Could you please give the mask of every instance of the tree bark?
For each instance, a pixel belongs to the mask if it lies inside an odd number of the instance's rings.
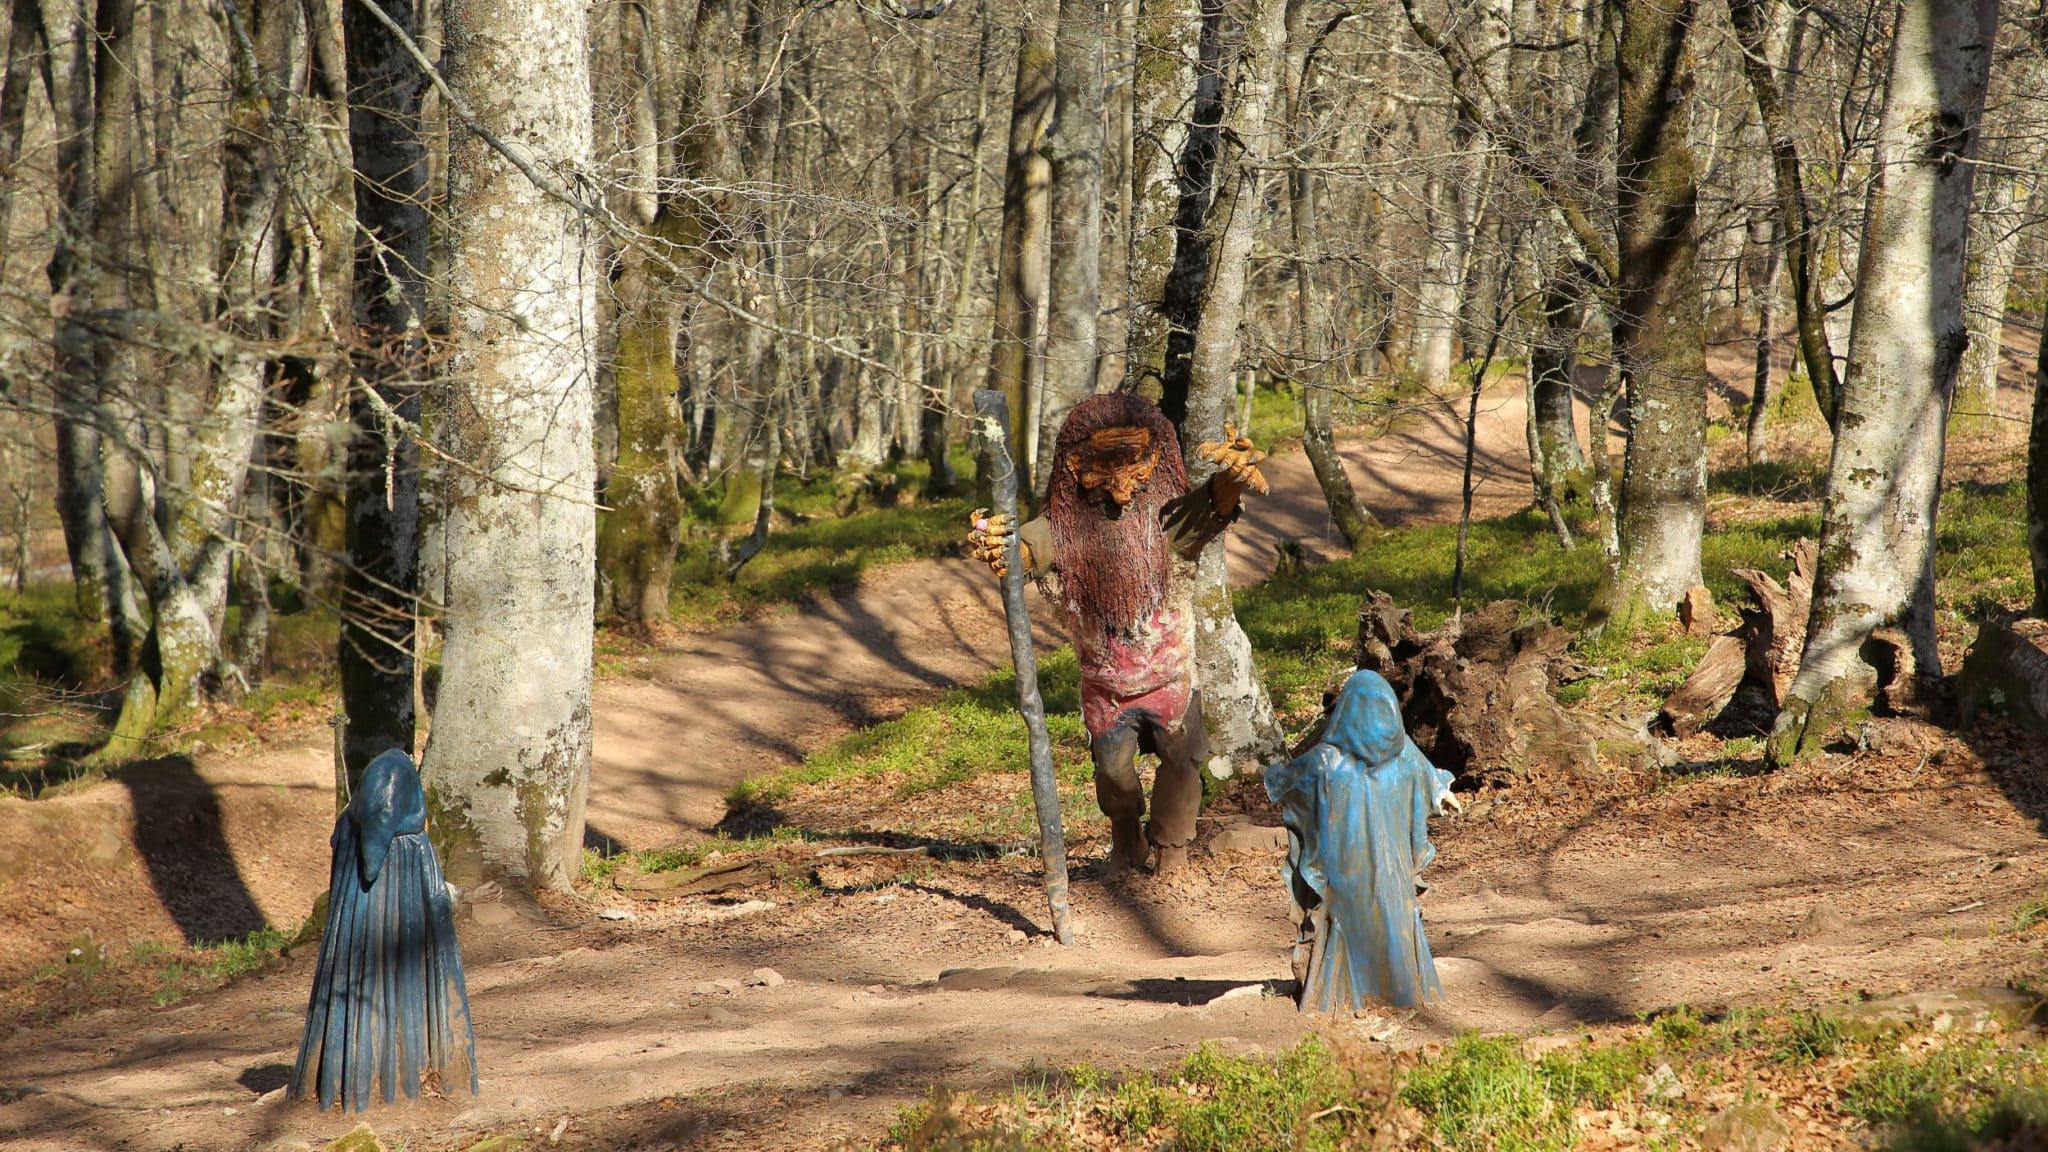
[[[1969,337],[1959,369],[1952,408],[1953,417],[1963,428],[1982,430],[1995,417],[2007,301],[2025,230],[2014,215],[2021,208],[2019,181],[2010,171],[1987,171],[1979,174],[1975,209],[1971,214],[1971,239],[1962,313]],[[2042,158],[2039,148],[2032,148],[2016,167],[2037,172]]]
[[[1790,274],[1801,358],[1824,417],[1834,423],[1840,386],[1829,335],[1816,247],[1817,231],[1803,183],[1803,167],[1792,117],[1792,98],[1807,17],[1803,8],[1795,12],[1786,49],[1787,83],[1782,93],[1775,76],[1771,46],[1769,0],[1730,0],[1729,11],[1741,52],[1742,66],[1771,148],[1777,211],[1776,235],[1784,247],[1786,267]]]
[[[1780,767],[1817,750],[1838,720],[1867,702],[1874,679],[1860,651],[1879,627],[1904,624],[1918,669],[1939,672],[1932,616],[1932,567],[1948,402],[1967,334],[1961,312],[1972,172],[1997,15],[1996,0],[1972,0],[1960,13],[1938,0],[1906,0],[1900,5],[1865,223],[1850,351],[1824,507],[1815,590],[1800,667],[1766,748],[1768,763]]]
[[[1757,323],[1754,345],[1752,388],[1746,422],[1746,460],[1752,466],[1768,460],[1768,446],[1765,437],[1769,404],[1778,288],[1782,265],[1778,241],[1783,222],[1774,218],[1761,224],[1765,271],[1754,287]]]
[[[1288,0],[1285,7],[1287,104],[1290,166],[1288,184],[1298,338],[1302,368],[1295,374],[1303,404],[1303,446],[1334,524],[1352,551],[1359,552],[1380,524],[1359,500],[1334,443],[1329,341],[1332,324],[1328,305],[1315,276],[1320,255],[1315,177],[1311,169],[1315,154],[1316,134],[1313,67],[1321,38],[1306,26],[1306,0]],[[1334,21],[1321,30],[1325,34],[1335,26]]]
[[[1044,291],[1047,202],[1052,172],[1039,144],[1053,114],[1055,76],[1053,21],[1044,0],[1032,0],[1020,33],[1005,172],[996,297],[987,387],[1005,392],[1014,425],[1010,442],[1021,447],[1028,441],[1022,431],[1033,423],[1034,411],[1030,394],[1039,310]],[[1022,480],[1033,481],[1028,454],[1020,450],[1017,465]]]
[[[1263,167],[1280,152],[1268,123],[1285,64],[1285,5],[1279,0],[1248,0],[1237,14],[1244,30],[1235,58],[1235,82],[1225,131],[1210,136],[1215,192],[1195,231],[1181,231],[1182,250],[1176,252],[1176,277],[1186,286],[1193,262],[1183,259],[1191,249],[1214,253],[1213,269],[1198,297],[1198,322],[1188,334],[1183,409],[1177,426],[1190,481],[1197,484],[1215,468],[1197,452],[1202,441],[1220,437],[1235,393],[1235,370],[1252,247],[1261,213],[1258,187]],[[1225,570],[1223,542],[1220,537],[1203,550],[1196,564],[1195,623],[1197,680],[1203,694],[1203,712],[1215,751],[1234,760],[1263,758],[1281,749],[1281,732],[1252,658],[1249,641],[1235,619]],[[1219,32],[1224,13],[1219,7],[1213,21],[1205,20],[1205,33]],[[1174,398],[1174,357],[1169,353],[1167,397]],[[1190,132],[1189,150],[1197,147],[1196,133]],[[1230,153],[1221,153],[1226,136]]]
[[[342,8],[348,74],[350,155],[356,176],[355,329],[360,341],[352,357],[356,374],[348,405],[353,434],[348,450],[346,552],[339,659],[342,705],[348,719],[342,755],[352,790],[371,759],[391,748],[415,754],[414,667],[419,531],[419,449],[405,423],[418,427],[421,389],[428,367],[425,276],[428,256],[427,153],[420,114],[426,78],[396,35],[356,4]],[[386,10],[409,37],[419,38],[419,21],[411,3],[399,3]]]
[[[1691,85],[1690,38],[1697,0],[1617,0],[1619,101],[1616,194],[1620,268],[1614,329],[1615,360],[1628,396],[1630,421],[1619,505],[1619,550],[1608,609],[1627,620],[1644,609],[1668,612],[1701,579],[1700,556],[1706,506],[1706,410],[1705,317],[1698,268],[1698,165],[1686,141]]]
[[[452,881],[466,886],[493,877],[516,889],[567,888],[579,870],[591,751],[591,677],[594,559],[592,364],[586,341],[593,325],[595,272],[586,261],[585,225],[572,209],[550,198],[471,132],[453,139],[449,167],[449,271],[455,342],[449,362],[450,409],[444,421],[448,452],[459,463],[446,471],[446,621],[440,689],[422,769],[432,818]],[[512,5],[456,0],[447,11],[448,80],[484,126],[546,168],[576,169],[589,162],[592,130],[585,5],[575,0],[534,0]]]
[[[1131,88],[1130,163],[1127,179],[1130,210],[1125,241],[1127,320],[1123,390],[1162,386],[1170,323],[1164,305],[1177,247],[1176,219],[1183,190],[1177,164],[1189,154],[1186,141],[1196,114],[1189,101],[1201,99],[1198,80],[1201,68],[1214,69],[1213,61],[1198,65],[1203,43],[1201,0],[1133,0],[1137,7],[1133,48],[1134,72]]]
[[[1047,138],[1051,155],[1050,304],[1043,403],[1037,417],[1040,444],[1050,449],[1069,410],[1096,391],[1099,370],[1098,331],[1102,222],[1104,0],[1060,0],[1055,75],[1055,109]],[[1042,501],[1053,468],[1036,468],[1033,491]]]

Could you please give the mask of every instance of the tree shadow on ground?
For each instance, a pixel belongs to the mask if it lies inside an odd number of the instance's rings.
[[[188,944],[195,945],[240,939],[267,926],[267,919],[246,885],[226,837],[220,797],[187,756],[175,755],[130,763],[111,771],[110,777],[128,789],[135,818],[134,843],[162,905],[177,924]]]

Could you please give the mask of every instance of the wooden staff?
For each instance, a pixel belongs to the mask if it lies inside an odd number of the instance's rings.
[[[1012,530],[1005,548],[1005,571],[1001,584],[1017,686],[1018,706],[1026,722],[1032,788],[1040,834],[1040,849],[1055,938],[1063,945],[1073,944],[1068,902],[1068,874],[1058,788],[1036,667],[1032,626],[1025,600],[1025,572],[1017,530],[1019,526],[1017,473],[1008,447],[1009,410],[1004,392],[982,388],[974,393],[974,404],[988,456],[994,466],[992,493],[995,513],[1009,518]]]

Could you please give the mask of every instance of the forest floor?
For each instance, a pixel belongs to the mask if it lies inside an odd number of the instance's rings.
[[[1424,906],[1448,1000],[1419,1014],[1315,1022],[1266,991],[1286,975],[1289,935],[1273,814],[1242,779],[1213,799],[1193,867],[1171,878],[1102,879],[1106,832],[1076,785],[1069,812],[1078,947],[1049,941],[1034,858],[1019,851],[1021,776],[995,772],[915,791],[878,775],[783,790],[769,836],[742,843],[712,840],[733,784],[790,769],[846,735],[993,674],[1007,659],[993,582],[965,560],[898,564],[804,610],[619,655],[598,688],[590,825],[599,854],[673,846],[676,860],[758,859],[767,879],[723,897],[659,897],[634,881],[645,854],[605,863],[610,873],[569,900],[464,905],[463,936],[484,1090],[370,1114],[378,1134],[409,1149],[461,1148],[516,1134],[540,1146],[738,1148],[865,1146],[936,1084],[998,1092],[1029,1069],[1163,1067],[1205,1043],[1236,1054],[1286,1050],[1310,1031],[1415,1048],[1470,1030],[1527,1034],[1623,1020],[1681,1003],[1705,1011],[2005,984],[2039,966],[2039,897],[2048,887],[2048,795],[2040,741],[1992,722],[1961,735],[1912,720],[1872,720],[1857,742],[1774,776],[1700,737],[1672,769],[1503,790],[1433,830],[1441,853]],[[0,1036],[0,1146],[30,1148],[317,1148],[356,1122],[278,1099],[298,1041],[314,949],[297,947],[220,989],[182,997],[168,969],[155,1008],[112,993],[96,1007],[92,980],[171,942],[229,938],[300,920],[326,881],[332,769],[324,730],[230,756],[203,750],[120,769],[107,781],[40,800],[0,799],[0,985],[67,986],[62,1012],[39,1010]],[[1394,526],[1456,519],[1461,455],[1457,417],[1446,407],[1344,448],[1367,504]],[[1339,555],[1306,463],[1297,453],[1270,463],[1274,494],[1249,514],[1230,547],[1234,581],[1261,579],[1281,538]],[[1503,515],[1528,503],[1519,380],[1491,389],[1482,412],[1475,516]],[[821,846],[927,843],[931,856],[817,857]],[[2011,461],[2009,429],[1958,455],[1960,471]],[[1832,1147],[1837,1134],[1800,1131],[1791,1147]]]

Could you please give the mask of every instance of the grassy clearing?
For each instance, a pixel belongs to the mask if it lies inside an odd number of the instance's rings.
[[[1746,1012],[1711,1021],[1682,1010],[1642,1023],[1534,1042],[1472,1034],[1416,1052],[1395,1053],[1337,1033],[1311,1038],[1275,1057],[1232,1057],[1206,1046],[1167,1071],[1116,1076],[1087,1066],[1025,1076],[1008,1094],[985,1099],[939,1091],[927,1103],[904,1111],[878,1147],[906,1152],[1131,1147],[1252,1150],[1422,1146],[1492,1152],[1562,1152],[1598,1134],[1598,1146],[1680,1147],[1710,1130],[1795,1131],[1806,1118],[1875,1146],[1913,1152],[1968,1148],[1983,1140],[2048,1136],[2048,1043],[2038,1031],[1936,1020],[1886,1024],[1844,1012]]]
[[[929,471],[921,462],[905,461],[893,469],[880,497],[864,497],[860,511],[841,516],[845,494],[842,476],[821,471],[804,480],[779,478],[775,503],[788,521],[772,530],[762,551],[731,581],[727,581],[715,534],[695,531],[679,549],[670,601],[674,621],[686,630],[702,631],[730,624],[755,612],[852,586],[868,570],[903,561],[951,554],[963,538],[971,500],[972,461],[962,453],[954,460],[967,493],[935,501],[922,498]],[[698,528],[715,522],[716,490],[693,493],[692,520]]]
[[[1277,710],[1290,728],[1302,729],[1319,714],[1322,691],[1351,666],[1358,606],[1366,589],[1386,590],[1425,629],[1437,627],[1459,607],[1450,595],[1448,557],[1455,548],[1456,525],[1434,525],[1386,531],[1363,554],[1267,581],[1236,593],[1236,612],[1250,639]],[[775,804],[799,786],[889,776],[901,801],[992,771],[1016,771],[1025,763],[1024,728],[1014,709],[1014,680],[1004,671],[977,688],[954,690],[900,718],[856,733],[787,770],[743,783],[727,799],[737,808]],[[1946,493],[1941,524],[1940,607],[1952,620],[2024,603],[2031,594],[2024,540],[2024,492],[2018,481],[1996,486],[1962,485]],[[1512,598],[1573,628],[1583,623],[1603,575],[1598,550],[1588,540],[1570,552],[1560,549],[1543,518],[1526,511],[1471,525],[1466,607]],[[1579,641],[1578,656],[1604,673],[1561,690],[1562,703],[1616,710],[1642,709],[1676,689],[1705,653],[1707,639],[1683,635],[1666,619],[1625,635],[1614,629]],[[1741,603],[1745,587],[1731,572],[1754,567],[1782,576],[1789,566],[1779,555],[1820,529],[1810,504],[1795,500],[1775,514],[1770,502],[1717,525],[1705,540],[1703,562],[1709,588],[1722,606]],[[1040,664],[1057,763],[1065,779],[1086,780],[1086,742],[1078,718],[1078,684],[1071,654],[1063,651]],[[1769,471],[1771,486],[1807,484],[1793,472]],[[1754,751],[1731,745],[1727,757],[1737,761]]]

